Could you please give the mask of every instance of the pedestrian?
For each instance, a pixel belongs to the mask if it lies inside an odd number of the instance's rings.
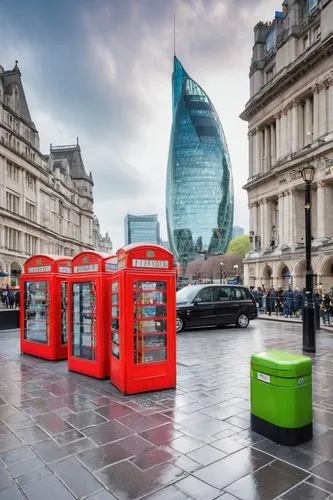
[[[14,307],[15,298],[13,289],[11,288],[9,288],[9,290],[7,294],[7,299],[8,307],[11,309],[15,308]]]
[[[20,290],[17,290],[15,294],[15,308],[19,307],[20,305]]]
[[[267,296],[266,297],[266,302],[268,315],[271,316],[271,314],[274,310],[276,298],[276,293],[273,287],[271,287],[268,292]]]
[[[330,297],[328,293],[324,293],[323,299],[322,302],[322,311],[323,323],[326,324],[330,325],[330,311],[331,301]]]

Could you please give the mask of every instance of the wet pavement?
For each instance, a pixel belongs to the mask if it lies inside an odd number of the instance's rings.
[[[301,354],[301,324],[256,320],[245,331],[233,328],[187,331],[178,335],[177,389],[124,397],[107,381],[100,381],[67,371],[66,362],[50,362],[19,354],[18,331],[0,331],[0,499],[57,500],[79,498],[95,500],[144,498],[148,500],[220,499],[269,500],[275,498],[292,500],[333,498],[333,335],[323,331],[317,332],[317,353],[314,357],[314,438],[304,445],[292,448],[278,445],[250,431],[249,358],[252,353],[273,347]]]

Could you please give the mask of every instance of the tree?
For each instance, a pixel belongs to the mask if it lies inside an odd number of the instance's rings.
[[[250,240],[248,235],[242,235],[237,237],[230,241],[226,254],[235,254],[242,257],[245,257],[246,253],[250,250],[251,246]]]

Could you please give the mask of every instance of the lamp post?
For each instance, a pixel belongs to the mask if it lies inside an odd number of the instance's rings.
[[[313,165],[308,165],[301,170],[301,174],[305,184],[305,234],[306,266],[306,277],[303,310],[303,350],[307,352],[316,352],[315,325],[315,307],[313,293],[313,273],[311,261],[311,192],[311,186],[314,176],[314,172],[315,170]]]
[[[235,276],[236,278],[238,271],[238,266],[239,268],[238,264],[236,264],[233,266]]]
[[[224,263],[222,262],[220,262],[220,284],[222,284],[223,280],[223,269]]]

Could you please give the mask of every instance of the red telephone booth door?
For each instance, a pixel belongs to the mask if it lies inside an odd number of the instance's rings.
[[[50,346],[51,342],[50,325],[52,318],[50,317],[51,311],[50,305],[51,299],[51,284],[54,279],[45,277],[35,278],[28,278],[22,277],[21,280],[23,285],[21,304],[24,307],[21,307],[21,331],[23,334],[23,344],[21,350],[27,353],[42,356],[45,351],[44,346]],[[49,357],[52,357],[52,349],[47,349],[45,354]],[[26,342],[30,342],[34,343],[29,349]]]

